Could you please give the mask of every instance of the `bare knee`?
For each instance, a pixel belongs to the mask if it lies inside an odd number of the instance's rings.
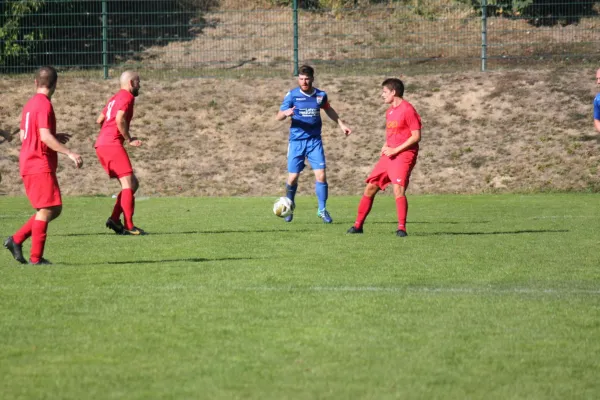
[[[377,193],[379,191],[379,187],[376,185],[369,183],[368,183],[365,188],[364,192],[364,196],[370,197],[374,197]]]
[[[405,196],[405,187],[403,186],[398,185],[394,184],[393,186],[394,194],[396,198],[400,197]]]
[[[298,183],[299,178],[299,174],[297,173],[289,173],[287,181],[287,184],[291,186],[296,186]]]
[[[316,181],[322,183],[326,183],[326,173],[325,169],[321,169],[317,170],[314,170],[315,176]]]
[[[49,222],[59,217],[62,211],[62,205],[57,205],[59,206],[55,206],[47,208],[38,209],[37,213],[36,214],[36,219],[39,220]]]

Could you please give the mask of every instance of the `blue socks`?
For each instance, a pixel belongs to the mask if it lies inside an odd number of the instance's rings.
[[[319,211],[324,210],[326,207],[326,202],[328,198],[328,184],[326,183],[318,182],[317,180],[315,190],[318,201],[318,207]]]
[[[286,197],[287,197],[292,200],[292,202],[296,201],[294,200],[296,192],[298,186],[297,185],[293,186],[286,184]]]

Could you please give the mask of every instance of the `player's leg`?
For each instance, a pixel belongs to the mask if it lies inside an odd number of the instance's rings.
[[[41,265],[50,264],[50,262],[43,257],[47,235],[48,224],[53,220],[59,217],[62,211],[62,205],[57,205],[44,208],[40,208],[36,213],[32,228],[32,242],[29,263],[35,265]]]
[[[363,233],[363,226],[366,219],[372,208],[376,194],[379,192],[380,188],[375,184],[371,183],[367,183],[364,190],[363,196],[362,196],[358,206],[357,215],[354,225],[346,233]]]
[[[25,240],[29,238],[32,234],[32,229],[33,223],[35,219],[35,213],[17,232],[5,239],[4,243],[4,247],[10,251],[14,259],[19,262],[23,264],[27,263],[27,261],[24,257],[22,253],[22,245]]]
[[[119,177],[119,181],[121,185],[121,205],[125,219],[123,234],[134,235],[142,235],[146,232],[134,226],[133,217],[135,205],[134,194],[137,190],[139,186],[139,182],[133,173],[130,175]]]
[[[362,196],[358,206],[357,215],[354,225],[346,233],[363,233],[363,226],[368,215],[372,208],[376,194],[381,190],[385,189],[390,182],[390,179],[387,172],[387,168],[389,161],[389,157],[382,156],[373,169],[365,181],[366,185]]]
[[[324,223],[332,223],[332,219],[326,208],[326,204],[328,199],[328,187],[326,173],[326,164],[325,155],[321,139],[309,139],[307,147],[307,158],[312,168],[315,175],[315,191],[318,202],[317,216],[322,219]]]
[[[398,221],[398,228],[395,234],[400,237],[404,237],[407,236],[406,229],[406,221],[408,210],[408,202],[405,193],[405,187],[397,184],[393,184],[394,193],[396,205]]]
[[[314,171],[316,181],[315,184],[315,191],[318,201],[318,205],[317,216],[322,219],[324,223],[333,223],[332,219],[329,213],[326,208],[326,204],[328,199],[328,187],[325,169],[318,169]]]
[[[299,176],[305,166],[305,159],[306,141],[302,140],[303,141],[290,141],[288,147],[287,162],[288,176],[286,184],[286,196],[295,204],[295,197],[298,186]],[[284,222],[291,222],[293,219],[293,213],[284,218]]]
[[[408,208],[408,202],[406,196],[406,190],[408,186],[411,172],[416,162],[416,154],[407,153],[406,156],[396,160],[390,165],[389,174],[393,185],[398,221],[398,228],[395,234],[400,237],[407,237],[406,223]]]

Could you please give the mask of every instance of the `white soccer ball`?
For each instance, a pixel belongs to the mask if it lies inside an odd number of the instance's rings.
[[[287,197],[281,197],[276,200],[273,206],[273,212],[276,216],[281,217],[285,217],[293,213],[294,205],[292,201]]]

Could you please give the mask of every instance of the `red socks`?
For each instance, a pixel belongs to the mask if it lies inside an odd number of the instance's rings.
[[[36,215],[35,213],[16,233],[12,236],[15,243],[20,245],[21,244],[32,235],[32,228]]]
[[[110,218],[115,222],[120,221],[120,217],[123,210],[121,204],[122,192],[119,192],[118,196],[117,197],[116,202],[114,206],[112,214]]]
[[[134,201],[133,190],[129,188],[130,189],[123,189],[120,194],[121,198],[121,206],[123,211],[125,222],[124,220],[124,225],[125,229],[130,230],[134,228],[132,217],[133,219],[134,207]]]
[[[408,204],[406,196],[402,196],[395,199],[396,203],[397,212],[398,220],[398,229],[406,232],[406,221],[408,209]]]
[[[35,263],[39,262],[43,255],[46,238],[46,234],[48,225],[47,221],[38,220],[34,220],[32,224],[32,241],[30,257],[31,262]]]
[[[353,226],[358,229],[362,228],[367,216],[371,210],[374,200],[374,197],[363,196],[359,203],[357,215],[357,218]]]

